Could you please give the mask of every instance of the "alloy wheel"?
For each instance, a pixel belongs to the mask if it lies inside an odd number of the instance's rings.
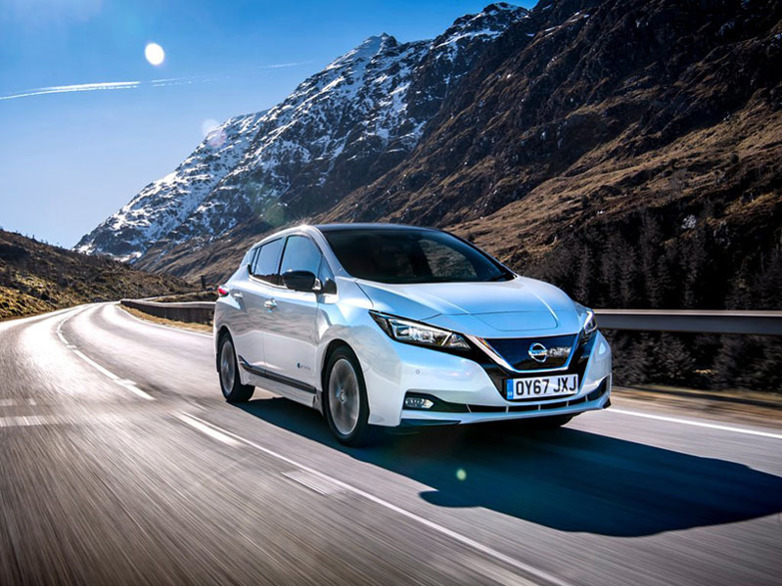
[[[329,397],[329,408],[333,423],[340,434],[348,437],[354,430],[359,423],[360,405],[361,399],[358,378],[352,365],[347,359],[341,358],[334,363],[330,376],[328,389]]]
[[[234,386],[236,374],[236,369],[233,346],[231,340],[226,340],[223,344],[221,349],[220,364],[220,378],[224,395],[230,394]]]

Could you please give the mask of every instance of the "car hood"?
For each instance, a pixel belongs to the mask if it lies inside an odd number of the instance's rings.
[[[516,332],[543,332],[555,330],[576,332],[580,327],[577,307],[564,292],[547,283],[522,277],[506,282],[412,284],[383,284],[361,280],[356,282],[369,298],[376,310],[399,316],[422,321],[478,336],[509,336]]]

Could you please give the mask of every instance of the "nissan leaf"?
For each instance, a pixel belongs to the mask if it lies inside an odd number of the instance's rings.
[[[365,443],[389,427],[451,425],[519,419],[535,426],[561,426],[580,413],[610,406],[612,357],[609,344],[597,328],[595,314],[552,285],[517,274],[489,255],[456,235],[433,229],[383,224],[336,224],[293,227],[269,236],[250,248],[237,271],[220,289],[214,317],[216,364],[222,393],[228,402],[250,401],[256,386],[319,410],[338,441],[353,446]]]

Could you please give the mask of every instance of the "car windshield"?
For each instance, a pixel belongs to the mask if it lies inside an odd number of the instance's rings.
[[[384,283],[405,284],[444,282],[470,282],[505,281],[514,278],[513,274],[480,250],[449,234],[436,231],[408,229],[346,229],[325,231],[324,235],[345,270],[353,277]]]

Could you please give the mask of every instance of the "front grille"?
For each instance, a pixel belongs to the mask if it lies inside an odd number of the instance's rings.
[[[550,374],[564,375],[571,374],[578,374],[580,383],[582,382],[588,361],[597,337],[594,334],[587,338],[578,338],[573,342],[576,346],[566,368],[562,368]],[[499,394],[505,399],[506,380],[510,378],[518,378],[520,374],[508,370],[493,360],[486,360],[490,357],[486,355],[485,359],[479,363],[492,381]],[[537,376],[537,372],[529,371],[530,376]],[[563,338],[574,338],[573,334]],[[525,400],[513,400],[513,402],[521,402]]]
[[[569,335],[528,338],[496,339],[487,339],[485,342],[516,371],[545,371],[565,368],[568,364],[578,335],[573,334]]]

